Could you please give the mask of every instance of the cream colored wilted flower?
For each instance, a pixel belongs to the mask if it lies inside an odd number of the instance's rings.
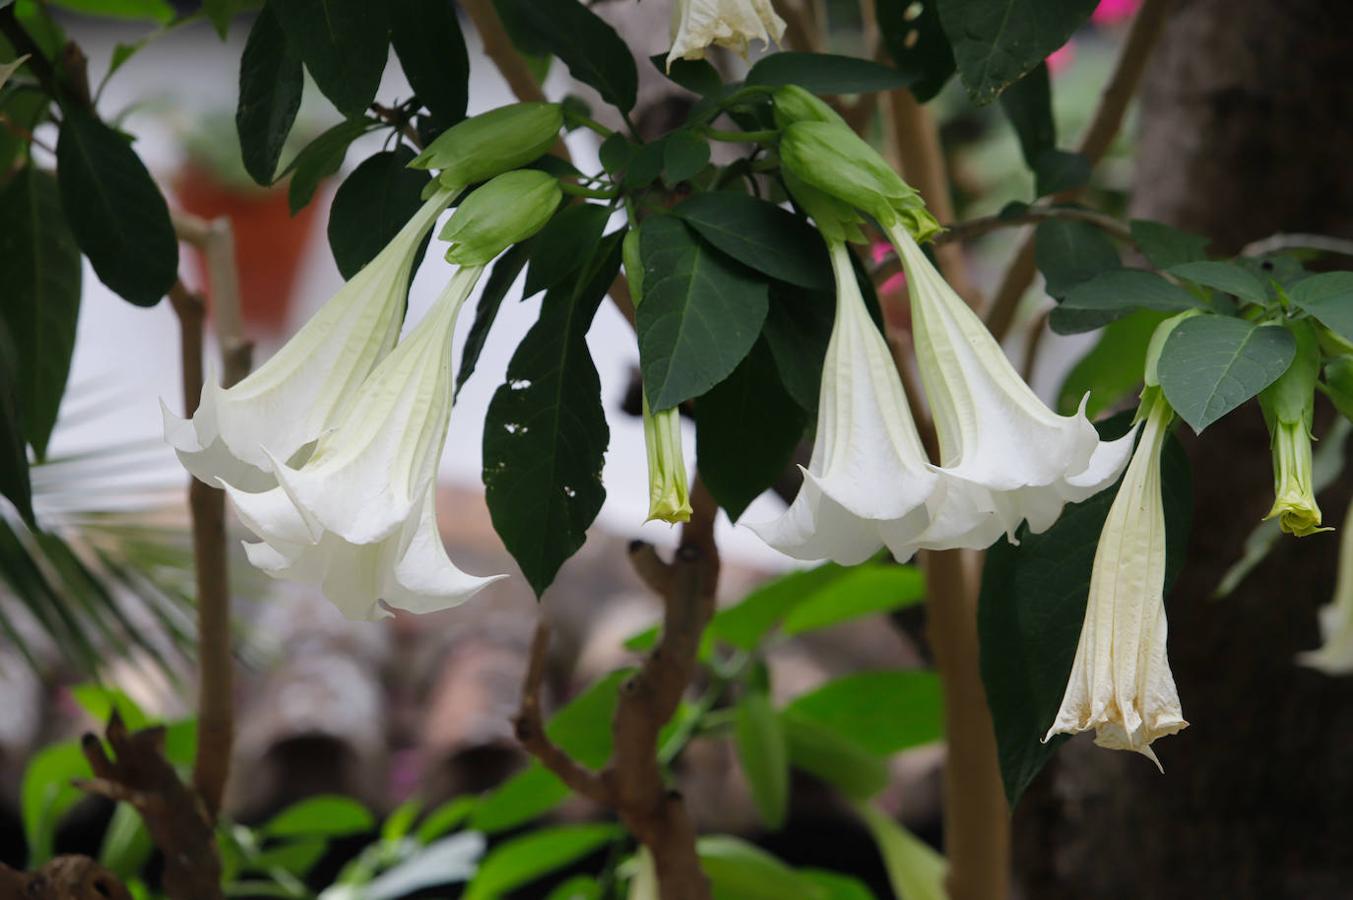
[[[334,429],[321,436],[311,456],[297,468],[275,458],[272,466],[279,486],[254,494],[225,486],[242,521],[263,542],[245,545],[252,564],[274,576],[321,585],[325,596],[351,619],[371,619],[387,615],[378,602],[420,613],[461,603],[494,579],[465,575],[447,557],[437,530],[434,512],[435,476],[445,439],[452,401],[451,342],[457,313],[483,269],[471,266],[458,271],[425,317],[372,372]]]
[[[1133,434],[1105,443],[1084,414],[1086,396],[1075,416],[1060,416],[1048,408],[1016,372],[996,340],[973,311],[944,280],[900,222],[887,228],[906,273],[917,362],[937,431],[941,472],[947,480],[942,505],[933,511],[934,522],[919,541],[926,549],[985,548],[1003,533],[1012,540],[1022,521],[1036,534],[1053,525],[1067,502],[1083,501],[1116,480],[1132,450]]]
[[[1338,568],[1334,596],[1331,602],[1320,609],[1318,619],[1323,643],[1318,649],[1297,654],[1298,663],[1334,676],[1353,674],[1353,504],[1345,517],[1340,545]]]
[[[835,320],[823,368],[815,444],[800,492],[785,513],[773,521],[749,525],[764,541],[787,555],[802,559],[829,559],[845,566],[863,562],[885,544],[901,560],[913,555],[917,538],[931,521],[927,507],[939,480],[927,459],[908,406],[907,399],[888,346],[867,311],[845,244],[834,240],[828,242],[837,295]]]
[[[218,485],[223,481],[244,490],[258,491],[275,485],[270,460],[297,461],[312,443],[333,426],[366,377],[394,346],[401,326],[405,294],[418,246],[458,192],[457,188],[438,190],[378,255],[340,289],[271,359],[233,387],[224,390],[210,376],[204,385],[199,408],[189,421],[176,416],[162,403],[165,437],[189,473],[209,484]]]
[[[1271,438],[1274,479],[1275,501],[1266,518],[1278,517],[1282,531],[1298,536],[1306,536],[1321,531],[1322,515],[1315,498],[1312,480],[1312,439],[1313,399],[1320,366],[1320,352],[1314,324],[1308,319],[1290,321],[1286,326],[1295,338],[1296,354],[1286,372],[1260,394],[1259,401]]]
[[[1071,734],[1093,729],[1098,746],[1139,752],[1161,766],[1150,745],[1155,740],[1187,728],[1167,656],[1167,622],[1163,596],[1166,564],[1166,532],[1159,460],[1174,412],[1148,375],[1148,386],[1143,395],[1145,426],[1101,532],[1093,564],[1085,617],[1073,666],[1060,709],[1044,741],[1059,733]]]
[[[750,42],[754,40],[767,44],[780,42],[786,26],[784,21],[778,16],[769,0],[672,0],[672,45],[667,58],[667,68],[677,59],[702,59],[708,46],[712,44],[726,47],[746,57]]]

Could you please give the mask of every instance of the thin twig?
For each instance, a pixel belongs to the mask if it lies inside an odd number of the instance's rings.
[[[805,52],[817,52],[820,44],[817,34],[816,24],[812,17],[812,12],[808,5],[811,0],[793,0],[778,5],[777,12],[786,24],[784,43],[788,48]]]
[[[415,149],[423,150],[423,144],[417,133],[413,128],[408,118],[397,110],[379,103],[373,102],[370,107],[371,111],[388,124],[394,127]]]
[[[545,101],[545,95],[527,66],[525,60],[516,50],[491,0],[461,0],[461,6],[474,25],[480,37],[485,55],[489,57],[507,82],[514,95],[521,101]]]
[[[1150,53],[1162,28],[1171,0],[1144,0],[1137,12],[1116,66],[1102,94],[1099,106],[1081,142],[1079,150],[1093,166],[1099,163],[1120,129],[1129,103],[1137,88]],[[1011,261],[986,314],[986,322],[993,335],[1000,341],[1008,334],[1020,300],[1032,281],[1036,270],[1034,255],[1034,235],[1030,234],[1024,239]],[[1077,197],[1082,189],[1061,192],[1053,198],[1055,202],[1066,202]]]
[[[1021,376],[1025,382],[1031,381],[1037,362],[1039,352],[1048,325],[1051,309],[1044,309],[1030,324],[1028,329],[1021,367]]]
[[[1288,250],[1308,249],[1338,255],[1353,256],[1353,240],[1342,239],[1325,235],[1294,233],[1280,233],[1246,244],[1241,251],[1242,256],[1258,256]]]

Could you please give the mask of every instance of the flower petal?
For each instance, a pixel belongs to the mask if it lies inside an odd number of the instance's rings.
[[[393,578],[388,578],[384,599],[387,605],[415,613],[431,612],[456,606],[468,600],[489,584],[507,577],[503,575],[483,577],[470,575],[459,569],[447,555],[436,521],[434,491],[428,490],[416,522],[407,531],[404,550],[393,569]]]

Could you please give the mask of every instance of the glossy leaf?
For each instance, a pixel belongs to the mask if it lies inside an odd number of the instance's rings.
[[[1021,528],[1019,546],[999,541],[988,550],[981,585],[978,616],[981,671],[997,739],[999,761],[1007,799],[1013,808],[1026,788],[1067,737],[1059,734],[1045,744],[1042,740],[1057,714],[1070,674],[1084,618],[1093,560],[1102,528],[1117,489],[1116,485],[1081,503],[1070,504],[1050,530],[1038,535]],[[1167,589],[1183,563],[1188,542],[1192,498],[1188,460],[1177,441],[1168,440],[1162,459],[1162,481],[1166,520]],[[1127,413],[1099,426],[1105,438],[1122,434],[1131,417]]]
[[[1179,278],[1220,291],[1257,304],[1267,303],[1267,292],[1261,281],[1244,268],[1229,262],[1201,260],[1173,265],[1166,271]]]
[[[523,299],[556,286],[578,270],[587,260],[601,238],[611,213],[609,208],[598,204],[579,203],[565,207],[542,229],[531,243],[531,257],[523,293]]]
[[[1162,348],[1158,368],[1161,385],[1170,404],[1181,417],[1199,432],[1267,387],[1286,371],[1295,354],[1295,342],[1286,327],[1261,326],[1236,318],[1205,315],[1187,319],[1173,329]]]
[[[1353,340],[1353,273],[1340,271],[1313,275],[1296,282],[1287,291],[1288,297],[1293,304],[1314,317],[1327,327],[1346,339]]]
[[[645,297],[636,317],[644,386],[651,409],[658,412],[704,393],[730,375],[755,344],[768,310],[767,284],[739,264],[719,254],[697,238],[678,218],[660,215],[644,221],[641,233],[641,251],[644,268]]]
[[[239,81],[239,95],[235,121],[244,167],[257,184],[267,185],[272,183],[287,138],[292,128],[303,95],[304,77],[300,56],[292,47],[270,7],[265,7],[254,21],[241,58]]]
[[[341,166],[351,143],[370,129],[373,122],[364,118],[357,118],[338,123],[321,134],[299,152],[284,170],[283,175],[291,174],[288,193],[289,205],[292,215],[309,204],[322,181],[337,172]]]
[[[629,48],[612,27],[577,0],[498,0],[497,7],[515,26],[514,39],[523,36],[531,47],[547,49],[565,63],[573,77],[595,88],[607,102],[626,112],[632,109],[636,101],[638,76],[633,56]]]
[[[363,161],[342,183],[333,197],[327,229],[329,244],[339,271],[345,279],[350,279],[376,256],[421,207],[421,193],[429,181],[426,173],[406,167],[415,155],[408,147],[400,146],[395,149],[377,153]]]
[[[943,737],[943,701],[938,676],[933,672],[917,670],[883,670],[857,673],[838,678],[794,699],[785,709],[785,715],[812,722],[857,744],[872,753],[883,756],[939,740]]]
[[[388,5],[392,44],[401,66],[419,101],[431,112],[433,135],[464,119],[468,100],[470,68],[468,55],[455,4],[450,0],[392,0]]]
[[[897,69],[907,81],[910,90],[919,102],[925,103],[937,95],[955,71],[956,67],[952,49],[940,23],[937,3],[924,3],[919,7],[911,0],[877,0],[876,5],[878,25],[884,44]]]
[[[622,833],[618,826],[606,824],[560,825],[540,829],[498,845],[485,858],[464,894],[465,900],[491,900],[564,867],[615,840]]]
[[[595,312],[619,268],[621,231],[603,240],[582,272],[546,293],[538,321],[521,342],[509,363],[506,381],[494,395],[486,416],[483,452],[486,497],[495,528],[538,596],[551,584],[560,566],[581,546],[606,494],[600,478],[609,432],[600,398],[600,383],[585,338]]]
[[[1062,46],[1087,19],[1097,4],[1097,0],[950,0],[938,4],[941,24],[951,44],[959,73],[973,101],[979,104],[987,103]]]
[[[682,219],[712,246],[741,263],[770,277],[811,290],[831,291],[835,285],[821,235],[801,218],[770,202],[745,194],[724,191],[695,193],[672,209],[672,213]]]
[[[270,0],[267,7],[274,12],[292,46],[300,56],[320,90],[345,117],[361,116],[374,99],[388,58],[389,32],[386,4],[359,0]]]
[[[57,143],[58,180],[65,217],[79,246],[103,283],[130,303],[146,307],[156,305],[177,279],[178,247],[166,201],[135,151],[125,139],[86,109],[68,106]]]
[[[737,520],[749,504],[781,476],[803,434],[807,418],[802,409],[782,386],[773,356],[765,341],[761,339],[728,378],[700,397],[695,406],[698,469],[707,488],[733,521]]]
[[[750,788],[753,800],[766,827],[777,831],[783,824],[787,813],[789,792],[789,772],[788,753],[783,728],[765,692],[749,688],[737,705],[734,730],[737,756]]]
[[[474,317],[462,350],[455,390],[457,396],[475,369],[493,323],[504,299],[526,264],[531,252],[531,243],[522,243],[512,247],[494,262],[476,304]]]
[[[0,191],[0,219],[8,224],[0,230],[0,271],[4,273],[5,287],[0,296],[0,318],[7,327],[13,347],[13,383],[20,431],[40,461],[44,458],[65,389],[75,340],[81,298],[81,257],[62,210],[57,182],[51,174],[30,165],[14,175]]]
[[[849,94],[891,90],[906,86],[906,79],[895,69],[862,58],[822,53],[783,51],[764,56],[754,64],[747,74],[745,82],[751,85],[775,85],[794,84],[818,94]]]

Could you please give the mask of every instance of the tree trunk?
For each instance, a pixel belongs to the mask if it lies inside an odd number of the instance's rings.
[[[1315,610],[1331,598],[1339,536],[1285,537],[1229,598],[1214,600],[1214,589],[1273,500],[1267,432],[1253,404],[1221,420],[1200,440],[1179,428],[1193,462],[1195,509],[1188,561],[1167,602],[1173,667],[1189,728],[1156,744],[1166,775],[1136,754],[1105,751],[1080,738],[1068,744],[1030,793],[1015,819],[1016,861],[1022,893],[1029,898],[1348,898],[1353,882],[1353,678],[1334,678],[1294,665],[1294,654],[1319,644]],[[1141,106],[1134,216],[1164,221],[1212,237],[1214,254],[1231,254],[1250,241],[1285,231],[1349,236],[1353,231],[1353,92],[1353,5],[1315,0],[1195,0],[1176,7],[1148,70]],[[1328,524],[1341,525],[1353,481],[1344,476],[1319,498]],[[1330,423],[1330,410],[1317,407],[1317,435]]]

